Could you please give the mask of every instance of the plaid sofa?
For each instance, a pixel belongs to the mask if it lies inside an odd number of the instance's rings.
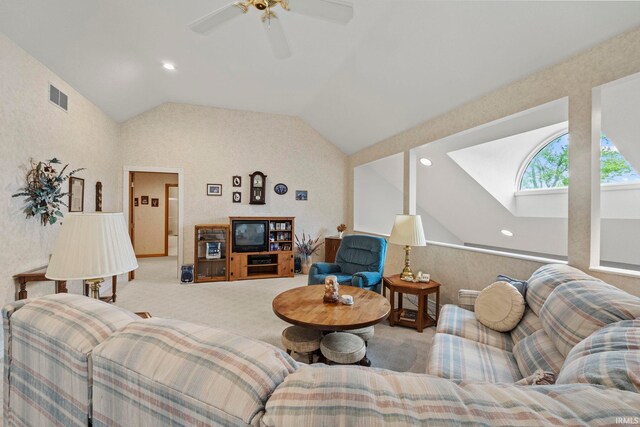
[[[534,273],[529,283],[532,300],[522,321],[510,334],[500,334],[481,328],[470,311],[454,306],[444,306],[429,364],[430,376],[351,366],[299,365],[284,352],[266,343],[200,325],[165,319],[141,319],[119,308],[83,297],[61,294],[6,305],[3,310],[5,337],[4,392],[4,425],[187,426],[351,426],[464,425],[483,426],[588,425],[598,426],[640,423],[640,300],[566,266],[546,266]],[[524,386],[513,383],[539,368],[559,373],[556,384]]]
[[[633,296],[569,266],[550,264],[542,267],[533,273],[529,280],[526,295],[527,308],[523,320],[509,333],[497,332],[486,327],[477,321],[473,312],[473,303],[479,292],[466,290],[459,291],[459,306],[445,305],[441,311],[427,373],[448,379],[502,383],[514,383],[540,369],[564,378],[563,369],[569,362],[567,358],[576,345],[605,327],[617,325],[640,318],[640,298]],[[640,346],[633,347],[625,329],[609,329],[615,332],[613,340],[631,345],[625,356],[635,361],[628,366],[640,372]],[[601,361],[610,360],[603,354],[608,354],[612,360],[620,361],[620,347],[600,345]],[[620,388],[640,390],[640,375],[631,376]],[[606,377],[607,372],[613,373],[615,368],[598,366]]]

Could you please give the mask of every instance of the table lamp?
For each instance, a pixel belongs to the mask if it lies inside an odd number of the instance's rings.
[[[411,246],[426,246],[426,241],[420,215],[396,215],[392,231],[388,243],[401,245],[405,245],[405,266],[401,274],[401,280],[413,280],[414,276],[410,267],[410,256]]]
[[[99,299],[99,289],[104,277],[114,276],[128,272],[138,268],[137,260],[128,233],[123,213],[84,213],[82,214],[69,214],[65,216],[45,275],[50,280],[86,280],[91,288],[91,297]]]

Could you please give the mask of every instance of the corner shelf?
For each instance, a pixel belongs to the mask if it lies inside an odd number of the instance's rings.
[[[208,225],[196,225],[194,237],[195,244],[194,251],[194,281],[197,283],[219,281],[225,281],[229,279],[229,267],[228,263],[229,259],[229,225],[223,224],[210,224]],[[215,254],[219,258],[207,258],[208,243],[213,245],[212,252],[217,245],[217,249]]]

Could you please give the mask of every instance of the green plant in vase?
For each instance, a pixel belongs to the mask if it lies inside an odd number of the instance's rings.
[[[301,257],[302,274],[307,274],[312,263],[311,260],[313,254],[317,253],[324,242],[319,242],[319,238],[313,239],[311,235],[307,236],[304,232],[301,240],[296,234],[295,239],[295,244],[298,251]]]
[[[61,210],[61,206],[68,206],[62,199],[69,194],[62,191],[62,183],[78,172],[84,170],[84,168],[76,169],[65,175],[68,164],[63,167],[59,173],[53,166],[62,163],[56,158],[47,161],[31,162],[31,168],[28,172],[26,178],[26,185],[17,193],[12,195],[12,197],[26,197],[26,203],[23,211],[27,218],[40,216],[40,220],[43,226],[56,223],[59,218],[63,218],[64,215]]]

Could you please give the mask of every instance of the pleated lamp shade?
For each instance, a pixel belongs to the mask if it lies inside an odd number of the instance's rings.
[[[128,232],[123,213],[85,213],[81,214],[69,214],[65,216],[45,275],[50,280],[79,280],[101,278],[122,274],[138,268],[137,262]]]
[[[389,243],[408,246],[426,246],[426,242],[421,217],[420,215],[396,215],[395,221],[393,227],[389,240]]]

